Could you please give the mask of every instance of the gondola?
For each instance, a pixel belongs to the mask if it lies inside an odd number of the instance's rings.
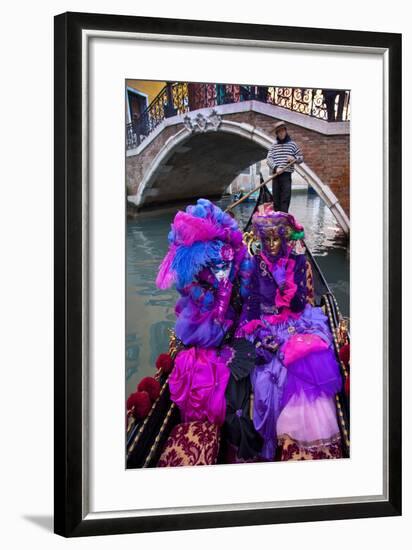
[[[246,202],[256,202],[257,198],[259,194],[260,193],[256,192],[246,198],[245,201]],[[235,200],[239,200],[243,198],[244,194],[244,192],[241,192],[234,194],[233,197]]]
[[[141,468],[156,467],[167,439],[173,428],[181,421],[178,407],[171,401],[168,383],[168,375],[159,370],[155,376],[160,384],[160,394],[153,403],[149,412],[145,418],[138,420],[128,413],[126,417],[126,468]],[[341,314],[335,297],[317,263],[306,245],[307,265],[311,274],[312,293],[311,298],[313,305],[321,306],[327,315],[334,339],[335,352],[339,362],[343,381],[347,382],[348,370],[344,363],[340,360],[339,353],[340,348],[349,342],[349,334],[346,320]],[[337,417],[341,434],[343,457],[349,457],[350,437],[349,392],[344,389],[336,396]],[[246,239],[250,228],[252,215],[260,205],[272,201],[272,196],[266,185],[260,187],[259,194],[255,207],[250,218],[243,229]],[[168,352],[172,358],[183,348],[172,331],[170,338]],[[261,174],[261,183],[263,178]]]

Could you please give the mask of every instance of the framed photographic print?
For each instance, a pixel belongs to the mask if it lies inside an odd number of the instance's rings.
[[[401,36],[397,34],[75,13],[55,17],[55,533],[76,536],[401,515]]]

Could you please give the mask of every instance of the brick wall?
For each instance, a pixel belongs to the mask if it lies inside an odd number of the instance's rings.
[[[341,135],[327,136],[311,130],[292,124],[288,124],[288,130],[293,139],[297,142],[303,153],[305,162],[320,178],[324,183],[329,185],[332,191],[336,195],[347,215],[349,216],[350,161],[349,156],[350,139],[348,135]],[[136,194],[139,184],[154,158],[169,137],[181,129],[180,125],[168,127],[157,136],[140,155],[127,158],[126,163],[126,181],[128,189],[128,194]],[[252,111],[224,115],[224,119],[240,122],[245,122],[260,129],[274,138],[274,126],[277,121],[274,118]],[[262,157],[266,153],[262,150]]]
[[[137,193],[138,187],[150,165],[152,161],[163,146],[169,137],[173,135],[181,129],[181,125],[166,127],[144,150],[141,154],[131,157],[126,157],[126,181],[127,191],[128,195]]]
[[[311,130],[292,124],[288,124],[288,130],[290,135],[299,145],[303,153],[305,162],[319,177],[324,183],[328,184],[349,217],[350,167],[350,135],[342,135],[327,136]],[[267,116],[250,111],[246,113],[239,113],[225,116],[225,119],[241,122],[246,122],[260,129],[274,138],[274,126],[277,120]]]

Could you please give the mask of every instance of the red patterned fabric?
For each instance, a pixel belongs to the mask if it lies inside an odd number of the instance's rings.
[[[209,422],[193,421],[194,422],[182,423],[175,426],[167,440],[158,463],[158,467],[191,466],[216,464],[219,448],[220,435],[218,426]]]

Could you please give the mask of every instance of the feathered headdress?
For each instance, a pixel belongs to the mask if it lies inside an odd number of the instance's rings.
[[[160,266],[156,280],[156,284],[159,288],[164,289],[176,284],[178,288],[182,288],[191,282],[202,269],[210,263],[234,260],[234,264],[238,266],[243,257],[245,250],[242,240],[242,235],[235,220],[207,199],[198,199],[197,204],[188,206],[185,211],[179,211],[173,220],[168,238],[169,242],[169,250]]]
[[[274,210],[263,213],[257,213],[253,215],[252,222],[255,234],[261,237],[271,234],[275,237],[285,238],[287,240],[297,241],[304,238],[304,229],[302,225],[297,222],[292,214]]]
[[[285,212],[269,210],[268,209],[261,213],[255,213],[252,218],[253,232],[257,236],[262,240],[270,236],[281,240],[280,254],[287,257],[291,251],[294,250],[298,242],[304,238],[304,229],[302,225],[297,222],[293,215]]]

